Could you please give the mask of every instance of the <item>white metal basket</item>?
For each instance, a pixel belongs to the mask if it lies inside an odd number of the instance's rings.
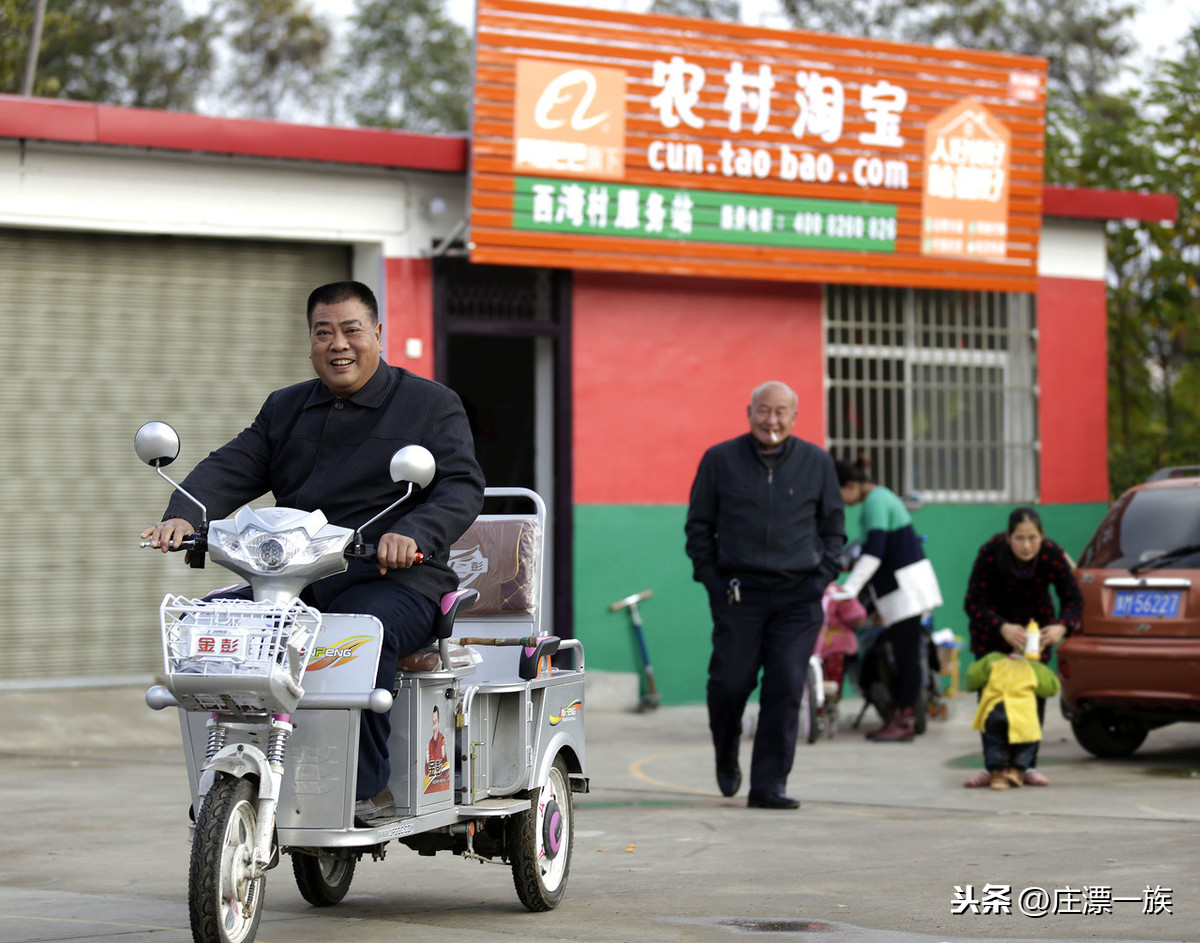
[[[160,607],[166,685],[185,709],[227,712],[235,714],[291,713],[303,694],[301,683],[321,621],[320,612],[294,599],[288,607],[240,599],[199,600],[167,594]]]

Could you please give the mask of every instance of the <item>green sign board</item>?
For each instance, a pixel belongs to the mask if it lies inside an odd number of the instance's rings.
[[[897,209],[894,204],[864,203],[703,190],[689,190],[586,181],[516,177],[513,207],[513,229],[678,241],[867,251],[893,254],[897,232]]]

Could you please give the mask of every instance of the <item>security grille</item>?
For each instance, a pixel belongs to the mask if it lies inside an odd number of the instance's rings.
[[[871,479],[902,494],[919,493],[924,500],[961,503],[1034,501],[1037,495],[1037,453],[1034,310],[1032,297],[1019,294],[955,292],[851,286],[826,286],[829,447],[836,458],[866,463]]]
[[[550,270],[496,266],[471,265],[464,259],[443,259],[442,266],[443,316],[453,319],[479,319],[511,321],[554,321],[553,290],[553,274]]]
[[[0,325],[17,346],[0,384],[0,575],[0,684],[145,677],[163,669],[156,608],[167,590],[195,596],[233,581],[221,568],[189,569],[178,554],[166,557],[139,549],[139,532],[160,517],[171,494],[168,486],[135,458],[132,435],[141,423],[153,419],[175,424],[182,441],[181,458],[166,471],[178,480],[211,451],[248,425],[270,390],[312,377],[303,305],[312,286],[349,276],[350,256],[346,246],[57,231],[0,229],[0,276],[7,294]]]

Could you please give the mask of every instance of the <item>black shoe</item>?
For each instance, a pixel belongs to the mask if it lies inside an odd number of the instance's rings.
[[[719,766],[716,773],[717,781],[722,795],[729,797],[734,796],[739,789],[742,781],[742,775],[739,767],[735,765],[732,769],[723,769]]]
[[[747,806],[751,808],[778,809],[785,809],[792,810],[800,808],[800,801],[789,797],[781,793],[777,794],[760,793],[752,791],[748,794]]]

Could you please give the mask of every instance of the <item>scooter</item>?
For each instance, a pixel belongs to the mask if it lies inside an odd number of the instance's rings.
[[[160,607],[165,674],[145,695],[149,708],[178,707],[194,815],[188,886],[189,915],[195,943],[252,943],[263,913],[267,873],[289,854],[299,892],[313,906],[330,906],[344,899],[361,858],[383,859],[386,845],[395,840],[427,856],[442,851],[511,867],[518,898],[532,912],[554,909],[565,892],[574,844],[574,792],[587,792],[583,719],[584,661],[581,643],[542,633],[540,599],[540,544],[525,573],[539,589],[524,608],[473,616],[467,611],[480,595],[463,587],[442,599],[435,669],[397,672],[393,689],[374,689],[383,627],[373,616],[319,612],[298,599],[305,586],[346,569],[350,559],[374,560],[374,547],[362,541],[361,531],[432,481],[436,464],[426,448],[406,445],[392,457],[390,477],[408,488],[397,501],[355,530],[329,524],[321,511],[242,507],[231,519],[208,522],[206,509],[162,471],[179,453],[179,437],[168,424],[152,421],[134,436],[138,457],[200,508],[204,522],[183,544],[193,567],[209,558],[250,583],[254,599],[190,599],[168,593]],[[392,711],[391,777],[397,820],[363,828],[354,819],[359,713]],[[533,492],[522,492],[535,503],[537,523],[521,529],[524,550],[543,533],[544,505]],[[456,646],[456,618],[483,648]],[[555,667],[550,658],[561,651],[570,655],[571,667]]]

